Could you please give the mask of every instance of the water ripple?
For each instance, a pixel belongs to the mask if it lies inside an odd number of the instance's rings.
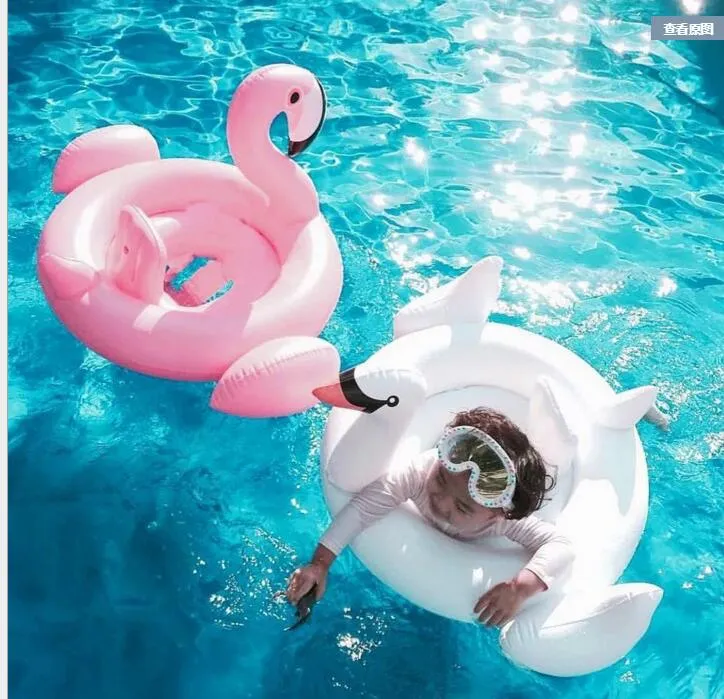
[[[503,0],[359,0],[347,3],[150,1],[139,7],[101,0],[93,10],[62,0],[11,1],[9,11],[9,402],[11,567],[11,688],[20,696],[158,696],[157,686],[170,696],[295,695],[391,697],[424,686],[433,695],[511,697],[715,697],[724,694],[723,646],[712,631],[722,627],[721,499],[724,494],[724,297],[721,174],[724,170],[724,132],[707,67],[686,46],[648,40],[649,15],[670,13],[656,0],[636,4],[541,0],[517,6]],[[341,557],[326,601],[298,634],[280,634],[291,612],[273,598],[292,568],[307,557],[327,518],[318,482],[318,455],[326,412],[319,408],[283,421],[238,421],[208,410],[210,386],[158,381],[117,368],[81,347],[50,313],[35,277],[35,247],[43,223],[59,199],[50,190],[52,167],[63,146],[83,131],[113,123],[138,123],[151,129],[165,155],[230,160],[225,139],[226,110],[236,85],[253,67],[275,61],[294,61],[316,72],[328,92],[329,115],[320,138],[303,157],[346,262],[345,289],[325,333],[349,367],[389,340],[393,312],[412,297],[448,279],[483,254],[501,254],[506,260],[504,288],[495,318],[556,338],[591,362],[618,390],[653,382],[674,422],[668,436],[643,425],[641,433],[651,468],[651,508],[645,534],[625,578],[660,583],[667,593],[648,635],[624,661],[594,676],[563,682],[524,673],[501,660],[494,637],[416,610],[378,582],[350,555]]]

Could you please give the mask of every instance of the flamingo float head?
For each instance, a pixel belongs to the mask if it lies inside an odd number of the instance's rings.
[[[327,105],[326,94],[320,81],[313,75],[307,71],[300,69],[301,73],[294,81],[298,85],[287,89],[286,104],[285,112],[287,116],[289,128],[288,156],[293,157],[306,150],[315,139],[320,131],[325,120]]]
[[[239,160],[250,135],[247,131],[259,128],[267,129],[274,117],[281,113],[286,114],[289,132],[287,155],[291,157],[298,155],[308,148],[320,132],[326,115],[327,101],[325,92],[320,82],[313,73],[301,67],[289,64],[273,64],[260,69],[243,81],[235,93],[230,106],[228,125],[228,138],[230,149],[235,160]]]

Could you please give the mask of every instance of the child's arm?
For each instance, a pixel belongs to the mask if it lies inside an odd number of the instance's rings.
[[[561,534],[554,525],[542,521],[534,517],[528,517],[521,520],[501,520],[496,527],[495,535],[501,535],[535,552],[530,560],[514,579],[495,586],[480,598],[474,610],[479,616],[479,620],[490,626],[501,626],[511,619],[527,599],[549,588],[553,582],[570,564],[575,554],[570,540]]]
[[[409,466],[393,476],[386,475],[369,484],[353,497],[334,519],[322,537],[309,564],[295,571],[291,577],[287,592],[288,599],[294,603],[303,596],[316,584],[318,600],[325,590],[328,571],[335,559],[342,551],[359,533],[407,500],[414,497],[421,491],[424,481],[424,476],[415,460]]]
[[[321,538],[320,543],[337,556],[362,531],[407,500],[416,496],[423,487],[423,474],[412,462],[408,467],[393,476],[385,475],[370,484],[357,493],[337,515]]]
[[[520,520],[504,520],[500,526],[502,535],[535,553],[523,569],[532,572],[541,581],[545,590],[549,588],[556,578],[562,574],[570,564],[574,556],[573,548],[569,539],[560,533],[555,525],[541,520],[534,516],[530,516]]]

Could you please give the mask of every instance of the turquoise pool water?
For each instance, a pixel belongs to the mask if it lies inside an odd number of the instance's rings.
[[[10,329],[10,679],[13,698],[271,697],[555,697],[715,698],[724,696],[724,547],[722,543],[724,334],[724,130],[718,94],[723,44],[695,53],[692,44],[649,44],[644,35],[651,14],[674,14],[664,4],[590,1],[566,11],[568,1],[392,0],[325,3],[145,2],[141,6],[108,0],[99,4],[11,0],[9,25]],[[318,450],[326,413],[322,407],[289,419],[244,422],[208,410],[209,386],[163,382],[119,369],[83,348],[54,320],[35,277],[34,254],[41,227],[59,198],[50,193],[51,170],[62,147],[78,134],[98,126],[131,121],[150,128],[165,155],[228,159],[224,130],[227,105],[236,84],[255,66],[276,61],[298,62],[316,72],[328,91],[330,114],[320,138],[304,156],[346,260],[345,293],[324,337],[338,345],[346,366],[359,361],[389,338],[393,311],[433,281],[444,281],[483,254],[505,257],[504,292],[495,319],[540,332],[579,353],[621,389],[651,382],[661,387],[661,405],[675,419],[669,435],[641,426],[652,475],[648,529],[624,578],[659,583],[666,593],[647,636],[625,660],[595,676],[559,681],[512,668],[497,652],[497,636],[433,616],[412,606],[376,581],[349,553],[343,556],[312,622],[295,634],[283,634],[290,610],[272,599],[294,566],[308,555],[327,520],[318,479]]]

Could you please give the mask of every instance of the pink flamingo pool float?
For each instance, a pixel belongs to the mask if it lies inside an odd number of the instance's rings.
[[[287,415],[304,410],[317,402],[311,391],[339,369],[338,353],[318,337],[338,302],[342,284],[342,263],[336,240],[320,211],[318,196],[310,177],[291,159],[308,147],[320,131],[327,109],[323,87],[312,73],[294,65],[276,64],[257,69],[236,90],[228,113],[227,138],[234,165],[192,158],[161,159],[157,143],[147,130],[130,124],[99,128],[77,138],[63,150],[53,173],[53,191],[67,195],[47,220],[38,247],[38,274],[46,297],[61,322],[85,345],[114,363],[151,376],[191,381],[216,381],[210,404],[218,411],[252,417]],[[281,153],[269,139],[271,122],[284,111],[289,131],[289,153]],[[198,256],[210,261],[179,288],[174,281]]]

